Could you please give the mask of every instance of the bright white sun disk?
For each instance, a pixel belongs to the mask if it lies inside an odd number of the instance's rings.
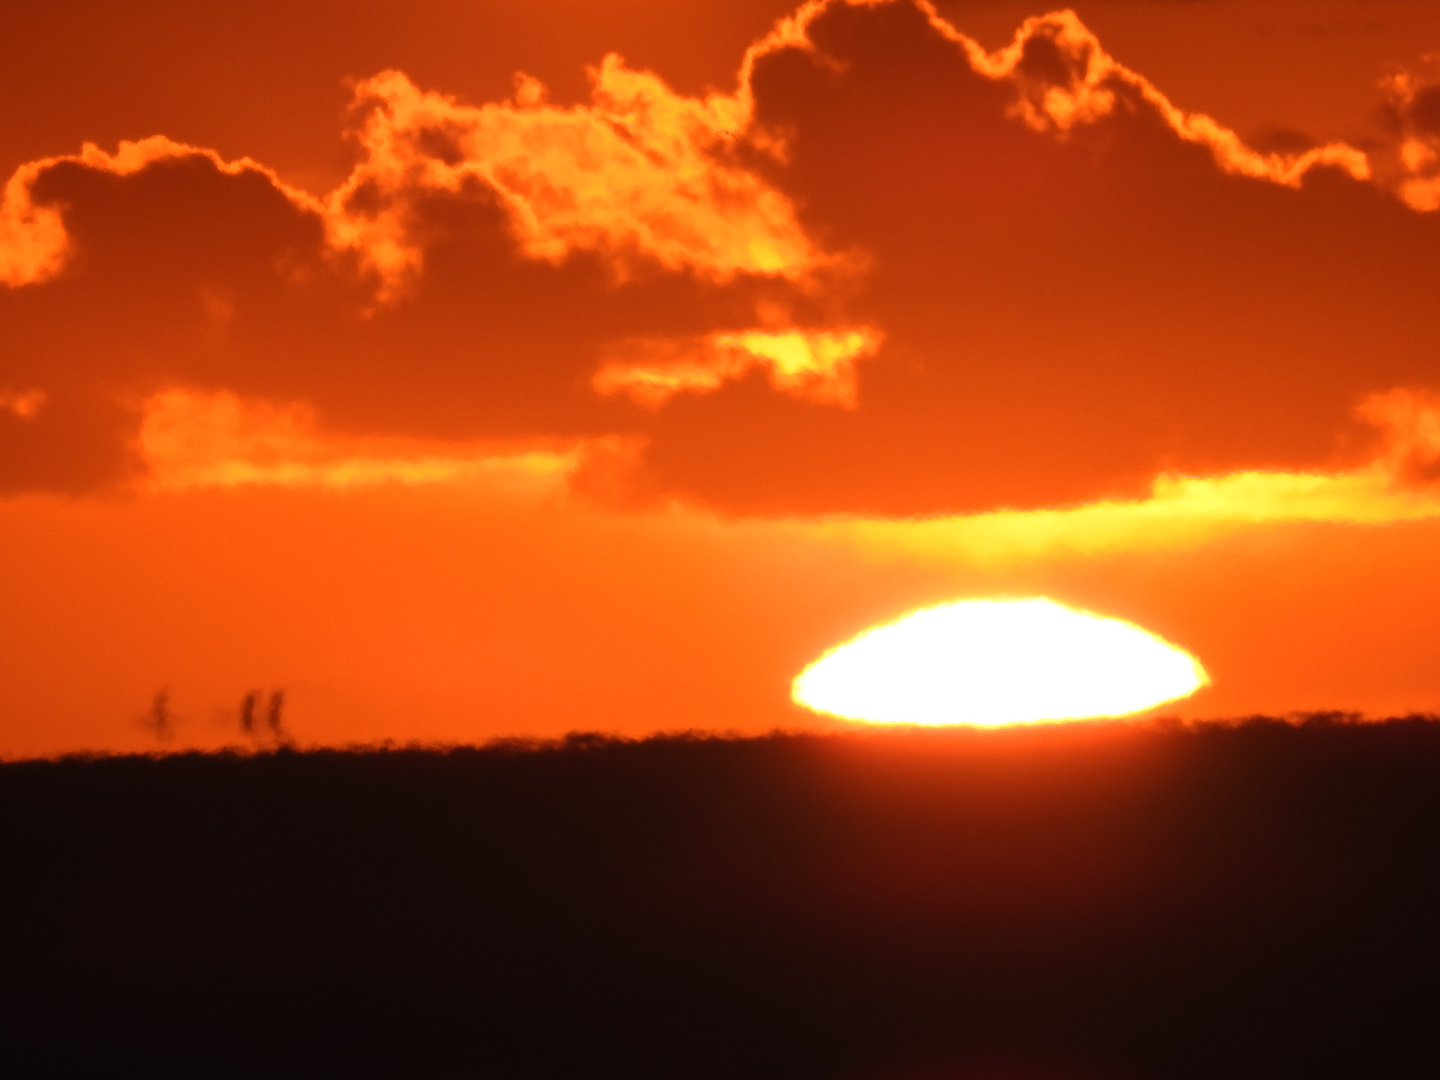
[[[1016,600],[966,600],[924,609],[863,633],[819,658],[793,681],[792,699],[813,710],[851,719],[885,723],[994,725],[1039,721],[1122,716],[1187,696],[1209,681],[1201,663],[1185,651],[1128,622],[1075,610],[1044,598]]]

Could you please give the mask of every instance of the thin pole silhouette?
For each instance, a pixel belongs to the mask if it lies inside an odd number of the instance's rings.
[[[252,691],[246,694],[242,700],[240,714],[240,724],[242,732],[246,735],[253,737],[255,733],[256,710],[259,702],[258,692]]]
[[[169,689],[163,689],[155,694],[150,709],[142,721],[160,740],[167,740],[174,736],[174,716],[169,707]]]
[[[279,743],[287,744],[291,741],[290,737],[283,727],[282,716],[285,700],[284,690],[275,690],[270,695],[266,717],[267,724],[272,734]]]

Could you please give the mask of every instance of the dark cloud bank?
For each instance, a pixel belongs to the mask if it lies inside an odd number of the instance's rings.
[[[79,760],[0,766],[4,931],[0,942],[0,1028],[13,1075],[939,1078],[1433,1076],[1440,885],[1440,722],[1411,719],[1379,725],[1255,723],[1188,730],[1160,727],[612,743],[578,738],[554,747]]]
[[[1032,129],[1014,116],[1019,84],[982,75],[909,4],[828,9],[809,30],[818,52],[781,48],[761,58],[752,77],[759,124],[790,139],[785,165],[751,149],[705,153],[761,178],[795,207],[805,232],[832,253],[856,256],[853,272],[809,282],[742,271],[724,283],[700,271],[666,272],[639,255],[623,281],[600,253],[578,246],[558,265],[519,254],[514,224],[484,184],[410,196],[408,241],[424,249],[424,269],[393,302],[375,307],[374,282],[326,246],[321,220],[255,169],[226,173],[205,156],[169,158],[123,176],[73,160],[47,165],[34,183],[34,204],[62,212],[72,254],[58,278],[0,291],[0,389],[45,391],[47,404],[33,417],[0,416],[0,492],[105,490],[135,471],[127,453],[145,396],[171,386],[314,404],[331,431],[447,439],[571,438],[615,433],[647,440],[643,471],[659,490],[735,511],[930,513],[1145,493],[1156,471],[1329,466],[1360,397],[1397,386],[1434,386],[1440,322],[1433,318],[1440,216],[1414,212],[1390,192],[1332,166],[1313,169],[1295,189],[1221,170],[1210,147],[1185,141],[1133,81],[1106,79],[1115,108],[1064,135]],[[758,370],[709,394],[683,393],[658,411],[596,393],[589,382],[606,350],[633,339],[677,340],[749,327],[767,307],[801,327],[877,326],[886,336],[878,356],[860,361],[857,410],[775,392]],[[1036,101],[1046,88],[1068,88],[1090,53],[1038,32],[1026,47],[1020,82]],[[1390,143],[1429,136],[1435,90],[1418,76],[1393,91],[1386,115]]]

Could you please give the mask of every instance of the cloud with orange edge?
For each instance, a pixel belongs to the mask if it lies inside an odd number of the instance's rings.
[[[1414,68],[1400,68],[1389,73],[1380,83],[1385,97],[1381,115],[1395,141],[1394,182],[1402,198],[1417,211],[1432,212],[1440,210],[1440,53],[1426,55]]]
[[[1180,138],[1208,146],[1224,170],[1296,187],[1311,168],[1328,164],[1365,180],[1372,173],[1364,151],[1337,142],[1292,155],[1257,153],[1212,118],[1178,108],[1147,79],[1114,60],[1071,10],[1026,19],[1010,44],[992,53],[944,19],[928,0],[809,0],[745,53],[736,92],[695,98],[674,92],[654,73],[631,70],[613,53],[591,70],[592,102],[567,108],[547,104],[543,85],[519,73],[514,100],[469,107],[442,93],[419,90],[403,72],[387,71],[356,83],[353,107],[362,118],[355,135],[364,153],[349,178],[321,203],[248,158],[229,163],[210,151],[156,136],[122,144],[113,156],[88,143],[79,154],[26,163],[9,178],[0,210],[0,282],[22,286],[57,274],[67,253],[63,219],[57,208],[35,205],[30,193],[37,176],[56,163],[71,161],[122,176],[169,157],[203,154],[225,172],[262,171],[299,206],[322,213],[334,247],[356,252],[389,292],[424,262],[412,207],[429,193],[458,193],[472,182],[494,193],[506,207],[519,249],[529,257],[557,263],[576,250],[600,250],[621,270],[636,257],[723,281],[744,273],[799,279],[835,262],[800,227],[793,204],[733,152],[743,145],[784,160],[785,139],[754,124],[753,70],[758,61],[785,50],[815,51],[809,27],[832,8],[913,4],[941,36],[955,44],[978,74],[1012,84],[1017,94],[1011,112],[1033,128],[1063,133],[1110,116],[1128,93],[1157,108]],[[1386,81],[1393,109],[1419,132],[1405,144],[1406,161],[1419,173],[1432,161],[1424,120],[1429,82],[1406,71]],[[1435,209],[1420,192],[1425,180],[1411,178],[1400,191],[1418,209]]]
[[[246,173],[258,174],[278,189],[285,197],[306,210],[319,211],[320,204],[305,192],[286,184],[272,171],[248,158],[228,162],[213,150],[190,146],[159,135],[132,141],[122,141],[114,155],[88,142],[78,154],[49,157],[23,165],[7,180],[0,208],[0,284],[18,287],[45,281],[61,273],[72,250],[60,208],[34,202],[33,186],[48,171],[61,164],[71,164],[119,177],[131,176],[155,164],[180,158],[201,158],[223,174],[234,177]]]
[[[301,402],[345,437],[453,438],[462,449],[499,436],[551,439],[621,437],[652,446],[645,463],[668,493],[742,512],[860,510],[928,513],[963,506],[1073,502],[1179,470],[1281,476],[1335,468],[1322,451],[1356,401],[1399,384],[1423,390],[1424,329],[1415,310],[1375,310],[1370,325],[1401,327],[1370,356],[1346,356],[1340,343],[1301,380],[1253,330],[1252,295],[1228,296],[1237,271],[1223,262],[1225,243],[1253,242],[1261,213],[1282,247],[1266,332],[1292,331],[1297,354],[1340,336],[1317,326],[1339,307],[1302,281],[1297,252],[1332,244],[1326,198],[1347,200],[1394,232],[1427,228],[1426,201],[1429,82],[1410,74],[1388,87],[1403,132],[1404,182],[1338,142],[1298,154],[1260,154],[1209,117],[1181,109],[1145,78],[1112,58],[1072,11],[1029,18],[1009,45],[990,53],[920,0],[811,0],[745,52],[732,91],[687,96],[610,54],[593,71],[590,101],[561,107],[523,75],[511,99],[472,106],[390,70],[356,84],[358,164],[336,191],[319,198],[289,186],[263,165],[159,137],[27,163],[10,178],[0,210],[0,279],[21,293],[83,284],[86,253],[67,223],[84,219],[87,195],[44,195],[65,169],[125,190],[181,162],[220,188],[242,180],[265,189],[320,239],[308,263],[301,232],[269,253],[273,309],[333,302],[294,345],[279,314],[260,333],[253,296],[199,282],[208,328],[192,342],[147,326],[59,357],[7,359],[0,381],[46,408],[8,404],[3,436],[23,446],[79,445],[73,424],[115,423],[130,442],[156,439],[167,393]],[[491,207],[535,303],[549,280],[557,310],[590,310],[590,322],[549,344],[544,364],[515,360],[517,340],[538,339],[547,313],[494,306],[472,316],[496,334],[480,349],[455,311],[426,309],[430,294],[496,296],[500,259],[469,280],[430,256],[464,242],[436,206]],[[895,147],[848,125],[894,76],[860,26],[946,70],[952,103],[999,104],[982,131],[916,97],[886,119],[886,138],[910,108],[920,120],[903,152],[931,155],[925,168],[886,164]],[[1154,230],[1128,224],[1147,209],[1130,197],[1116,226],[1103,220],[1115,176],[1152,197],[1176,247],[1215,241],[1211,262],[1158,248]],[[359,361],[343,372],[313,360],[328,317],[347,334]],[[1005,190],[924,189],[935,166],[960,166]],[[503,419],[487,394],[500,389],[526,401],[525,421]],[[764,374],[781,404],[755,408],[752,373]],[[284,365],[258,379],[260,353],[313,359]],[[1164,293],[1144,260],[1182,270]],[[233,260],[218,250],[196,256],[218,278]],[[830,94],[835,108],[794,111],[806,93]],[[480,392],[470,390],[468,362],[496,373]],[[750,481],[791,485],[754,499],[741,489]],[[1364,199],[1380,185],[1401,196],[1392,208]],[[1255,350],[1228,366],[1218,341]],[[384,419],[385,402],[414,401],[409,412]],[[1166,359],[1189,347],[1222,360]],[[605,270],[604,283],[580,282],[586,265]],[[1191,148],[1209,154],[1209,172],[1198,170]],[[78,407],[107,396],[125,408]],[[402,364],[427,373],[399,380]],[[1025,234],[1045,214],[1044,236]],[[1357,288],[1369,271],[1353,259]],[[475,399],[474,421],[456,402]]]
[[[357,134],[365,155],[345,184],[328,198],[326,219],[332,244],[359,252],[388,292],[419,271],[423,257],[414,226],[414,203],[434,193],[456,194],[473,184],[493,193],[505,209],[519,251],[530,258],[559,264],[575,251],[597,251],[622,276],[639,261],[673,272],[689,272],[722,283],[744,274],[802,280],[832,261],[801,228],[791,202],[743,164],[736,150],[749,120],[741,101],[719,94],[698,100],[674,93],[654,74],[628,70],[619,56],[609,55],[592,72],[592,103],[564,108],[545,103],[544,89],[531,78],[519,76],[515,100],[471,108],[441,94],[419,91],[403,73],[389,71],[359,83],[355,108],[365,116]]]
[[[1261,153],[1247,146],[1237,134],[1204,113],[1186,111],[1175,104],[1148,79],[1115,60],[1071,9],[1026,18],[1010,45],[990,53],[943,18],[928,0],[914,0],[939,34],[962,48],[974,70],[994,79],[1013,82],[1018,94],[1010,111],[1036,130],[1064,134],[1079,126],[1096,124],[1121,109],[1133,109],[1142,102],[1156,110],[1179,138],[1208,148],[1223,171],[1296,188],[1311,169],[1326,166],[1340,168],[1359,181],[1369,179],[1372,172],[1365,152],[1342,142],[1333,142],[1295,154]]]

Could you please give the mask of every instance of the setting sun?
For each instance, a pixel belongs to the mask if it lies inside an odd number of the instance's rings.
[[[810,709],[851,719],[887,723],[991,725],[1125,715],[1190,695],[1209,680],[1196,658],[1133,624],[1068,608],[1046,598],[1015,600],[969,600],[922,609],[892,623],[866,631],[826,654],[794,679],[792,699]]]

